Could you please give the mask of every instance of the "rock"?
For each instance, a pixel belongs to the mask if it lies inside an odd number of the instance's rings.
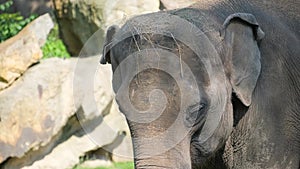
[[[0,162],[2,162],[9,157],[22,157],[25,153],[31,149],[36,149],[40,146],[46,145],[50,140],[53,135],[57,134],[60,129],[64,126],[67,120],[76,110],[72,103],[72,91],[69,87],[72,79],[70,76],[71,69],[70,60],[62,61],[58,59],[49,59],[51,60],[46,60],[30,69],[9,88],[0,93],[0,101],[1,117],[0,128],[1,132],[0,137]]]
[[[94,48],[98,48],[102,46],[104,34],[107,27],[113,24],[118,25],[124,23],[126,19],[134,15],[140,14],[142,13],[158,11],[159,9],[159,0],[116,0],[90,0],[86,1],[64,0],[54,0],[55,11],[60,28],[63,40],[65,43],[70,53],[75,56],[79,55],[81,49],[85,43],[95,32],[99,30],[100,37],[99,40],[100,46],[96,44]]]
[[[21,15],[25,17],[29,17],[32,14],[42,15],[53,11],[53,5],[52,1],[46,0],[31,1],[17,0],[13,0],[13,4],[11,8],[10,12],[20,12]],[[1,3],[1,0],[0,1]]]
[[[113,96],[111,86],[111,69],[109,65],[99,65],[99,57],[89,57],[91,58],[69,59],[65,60],[56,58],[43,60],[38,64],[32,67],[10,87],[5,90],[0,92],[0,153],[0,163],[2,168],[14,169],[32,165],[32,167],[41,166],[46,169],[48,165],[54,163],[50,160],[63,160],[60,165],[70,166],[78,163],[79,157],[82,153],[103,145],[111,144],[116,136],[118,127],[111,127],[107,126],[110,120],[106,121],[104,116],[110,117]],[[69,161],[65,160],[60,156],[70,153],[77,153],[77,157]],[[116,123],[118,126],[126,124],[125,121]],[[59,151],[58,155],[52,156]],[[94,137],[94,141],[89,139]],[[80,150],[75,148],[78,146]],[[43,161],[47,158],[47,162]]]
[[[39,61],[42,56],[42,52],[40,48],[45,42],[47,38],[48,33],[53,27],[53,23],[51,18],[48,13],[39,17],[29,24],[20,32],[15,36],[5,41],[0,44],[0,91],[12,84],[15,80],[19,77],[33,64]]]
[[[121,0],[123,1],[118,0],[110,1],[112,0],[107,0],[104,7],[103,8],[103,16],[105,19],[104,23],[103,23],[105,28],[112,25],[119,25],[125,23],[126,20],[135,15],[143,14],[148,13],[159,11],[159,0]]]
[[[116,146],[111,150],[112,152],[112,161],[117,162],[124,162],[133,161],[133,152],[132,141],[130,135],[130,131],[128,127],[127,123],[120,123],[122,122],[126,122],[125,116],[120,112],[119,112],[117,103],[115,102],[114,101],[111,110],[111,114],[114,115],[109,117],[115,117],[113,118],[107,122],[111,127],[120,131],[122,131],[121,130],[126,132],[126,137],[124,137],[123,141],[117,146]],[[115,125],[118,124],[118,126]]]
[[[163,6],[163,8],[167,9],[168,10],[174,9],[187,7],[200,0],[160,0]]]
[[[110,119],[118,119],[118,114],[111,112],[102,118],[97,118],[101,123],[97,125],[95,129],[89,132],[87,132],[82,136],[73,135],[70,138],[53,149],[51,153],[47,154],[44,158],[35,162],[30,166],[21,169],[54,169],[61,168],[63,169],[72,168],[83,161],[84,165],[102,165],[111,164],[110,154],[114,148],[120,144],[124,138],[122,135],[120,138],[119,133],[123,132],[122,130],[129,130],[127,126],[125,120],[119,121],[113,124]],[[133,156],[132,150],[131,143],[126,145],[130,150],[130,156]],[[121,125],[125,126],[125,128],[120,130],[120,129],[117,127]],[[127,134],[126,139],[131,139]],[[132,157],[131,159],[126,161],[132,161]],[[63,156],[65,158],[60,158]]]

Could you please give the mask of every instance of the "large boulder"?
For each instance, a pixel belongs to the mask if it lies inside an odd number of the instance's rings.
[[[114,153],[115,148],[123,149],[127,149],[129,151],[123,152],[122,156],[126,157],[126,160],[122,161],[132,161],[132,157],[133,155],[131,142],[120,145],[124,140],[130,140],[129,134],[129,130],[126,124],[125,118],[117,111],[111,109],[109,113],[102,117],[97,120],[101,123],[95,126],[91,123],[84,125],[85,134],[81,136],[76,134],[73,135],[68,139],[60,144],[56,147],[48,154],[42,159],[38,160],[31,165],[23,168],[24,169],[55,169],[60,168],[65,169],[72,168],[77,165],[87,161],[93,161],[100,160],[110,163],[112,162],[107,154]],[[97,165],[101,165],[105,165],[105,163],[97,163]],[[88,131],[91,126],[94,130]],[[124,131],[128,135],[122,134]],[[97,167],[99,166],[92,166]]]
[[[28,67],[37,62],[41,59],[42,55],[41,46],[43,46],[47,38],[48,34],[53,27],[53,23],[51,18],[48,13],[39,17],[29,24],[21,31],[15,36],[5,41],[0,44],[0,91],[9,86],[28,69]]]
[[[13,13],[18,12],[20,12],[21,15],[27,18],[28,17],[32,14],[42,15],[48,13],[52,13],[53,9],[53,4],[51,0],[13,0],[13,2],[12,6],[8,11]],[[7,1],[8,0],[0,0],[0,2],[1,4]]]
[[[95,48],[99,48],[103,41],[103,36],[107,27],[113,24],[117,25],[125,22],[125,20],[134,15],[150,12],[159,11],[159,0],[87,0],[83,1],[73,0],[53,0],[54,4],[56,16],[59,24],[62,37],[70,53],[75,56],[79,55],[81,49],[87,40],[98,30],[100,30],[98,33],[101,35],[99,39],[100,46],[95,46]]]
[[[116,102],[112,102],[115,103],[112,105],[111,112],[111,116],[107,116],[107,124],[113,128],[118,131],[125,131],[127,136],[123,138],[123,140],[118,142],[116,138],[114,144],[109,145],[107,149],[107,150],[111,152],[111,160],[115,162],[122,162],[133,161],[133,152],[132,141],[130,135],[130,131],[126,122],[125,118],[121,112],[119,112],[118,107]]]
[[[73,166],[79,162],[79,156],[86,152],[101,146],[113,143],[116,136],[119,131],[127,131],[125,119],[121,120],[112,126],[109,126],[111,119],[119,118],[112,113],[113,98],[111,86],[111,71],[109,65],[99,65],[99,57],[89,57],[91,58],[69,59],[58,59],[56,58],[44,60],[29,69],[14,83],[8,88],[0,92],[0,155],[0,164],[1,168],[13,169],[25,167],[34,168],[47,168],[47,166],[58,167],[53,164],[53,160],[62,161],[59,168],[68,168]],[[73,154],[69,159],[61,158],[62,154],[67,154],[69,153]]]
[[[9,157],[22,157],[25,153],[31,149],[36,149],[47,144],[53,136],[57,134],[61,128],[65,125],[69,117],[73,115],[76,109],[73,105],[72,89],[70,87],[73,78],[70,75],[72,71],[71,60],[49,59],[51,60],[44,60],[39,64],[31,68],[9,88],[0,93],[0,114],[1,118],[0,127],[1,132],[0,137],[0,163],[7,159]]]

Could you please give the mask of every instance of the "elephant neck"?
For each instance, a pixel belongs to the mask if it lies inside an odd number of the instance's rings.
[[[285,1],[280,0],[268,1],[254,0],[250,1],[246,0],[208,0],[204,1],[200,1],[190,7],[195,9],[199,9],[211,17],[214,17],[217,22],[221,25],[228,16],[234,13],[250,13],[254,15],[258,20],[261,25],[266,24],[265,27],[270,27],[273,31],[275,22],[281,22],[285,25],[289,26],[291,30],[299,34],[298,28],[299,26],[298,22],[300,18],[299,13],[299,9],[300,2],[292,0],[283,0]],[[267,18],[267,21],[261,19],[261,17]]]
[[[251,163],[246,167],[254,168],[258,164],[262,164],[262,160],[263,160],[268,156],[273,158],[263,163],[263,165],[268,165],[275,161],[281,161],[283,157],[288,160],[284,163],[270,168],[288,168],[289,165],[293,166],[299,159],[299,143],[297,143],[297,135],[299,135],[290,125],[286,123],[286,119],[293,123],[295,120],[288,118],[292,114],[291,110],[295,108],[290,104],[293,98],[289,99],[287,94],[282,93],[282,88],[278,85],[276,91],[268,86],[272,86],[272,81],[264,83],[260,82],[259,83],[253,95],[253,101],[250,107],[244,109],[241,107],[235,107],[234,110],[235,115],[239,115],[239,119],[235,118],[235,125],[232,133],[226,143],[223,157],[225,157],[227,164],[234,168],[245,168],[244,164],[242,163],[243,159],[251,158]],[[286,98],[285,104],[281,104],[279,98]],[[289,131],[285,130],[288,128],[290,129]],[[267,167],[268,166],[262,166],[262,168]]]

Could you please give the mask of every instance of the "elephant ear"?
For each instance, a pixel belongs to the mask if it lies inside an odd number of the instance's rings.
[[[255,88],[261,70],[260,55],[260,51],[258,46],[258,42],[264,37],[264,33],[259,26],[256,19],[252,14],[244,13],[236,13],[227,17],[223,24],[223,28],[220,33],[223,38],[225,42],[225,64],[229,64],[228,66],[230,76],[230,80],[233,90],[241,101],[245,106],[250,106],[252,98],[252,94]]]
[[[114,25],[109,27],[106,33],[106,36],[103,48],[102,56],[100,60],[101,65],[102,64],[111,63],[110,48],[111,50],[112,45],[112,41],[115,34],[119,28],[118,26]]]

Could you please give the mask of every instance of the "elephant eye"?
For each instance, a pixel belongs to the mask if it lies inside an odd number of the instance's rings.
[[[187,111],[185,121],[186,119],[186,125],[189,127],[195,126],[197,124],[201,121],[203,121],[203,120],[206,115],[205,111],[207,106],[208,105],[204,102],[200,102],[202,103],[199,103],[189,107]]]
[[[206,103],[200,103],[199,106],[198,112],[199,112],[203,111],[206,107]]]
[[[191,107],[190,106],[189,112],[193,113],[197,113],[198,114],[197,112],[200,112],[204,110],[206,106],[206,104],[204,103],[199,103],[201,104],[197,104]]]

